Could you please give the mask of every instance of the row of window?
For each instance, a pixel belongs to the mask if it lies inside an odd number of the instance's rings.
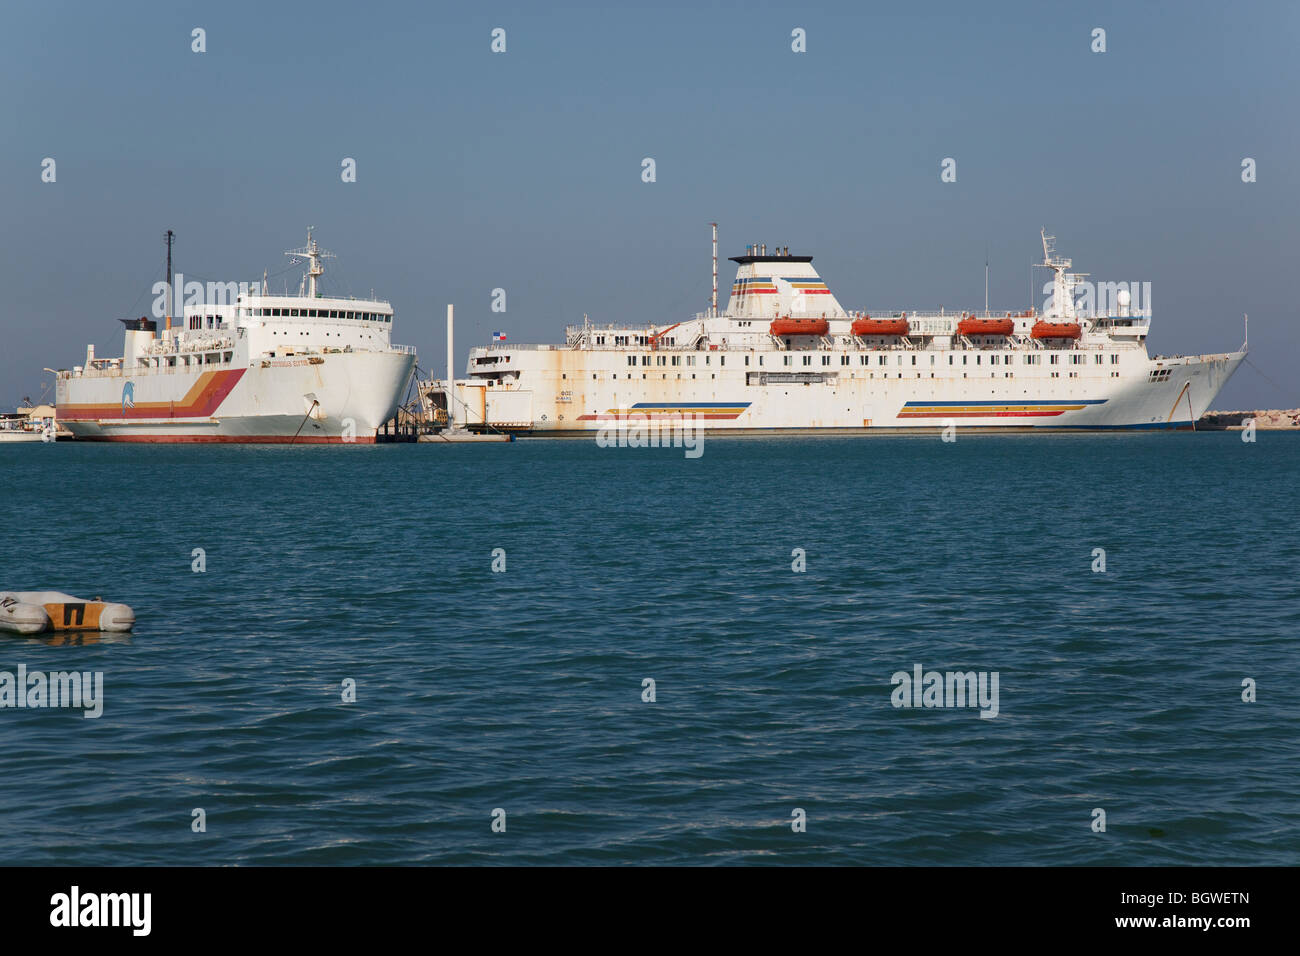
[[[257,308],[248,310],[249,314],[258,317],[288,317],[321,318],[356,320],[388,323],[392,322],[392,316],[384,314],[343,310],[309,309],[287,308]]]
[[[994,353],[988,356],[990,365],[1013,365],[1015,355]],[[1022,355],[1022,362],[1026,365],[1042,365],[1042,353]],[[1071,365],[1086,365],[1087,356],[1082,354],[1071,354]],[[1054,365],[1059,364],[1060,353],[1050,353],[1049,364]],[[839,365],[846,366],[851,364],[851,355],[841,355]],[[859,365],[866,366],[870,364],[870,355],[859,355]],[[888,355],[880,354],[877,358],[877,365],[882,366],[887,364]],[[827,366],[831,365],[831,355],[821,355],[821,365]],[[807,367],[812,364],[812,355],[803,355],[802,364]],[[1094,364],[1101,365],[1106,359],[1099,353],[1094,355]],[[1109,358],[1112,365],[1119,364],[1119,354],[1110,354]],[[982,365],[984,356],[976,352],[974,365]],[[783,358],[783,364],[787,366],[792,365],[792,356],[786,354]],[[914,366],[918,365],[918,355],[912,354],[910,358],[910,365]],[[962,353],[962,365],[969,365],[969,353]],[[936,363],[936,355],[930,354],[928,364],[933,367]],[[903,365],[903,354],[896,354],[896,365]],[[955,365],[955,354],[949,353],[948,364]]]
[[[1015,378],[1015,372],[1003,372],[1002,374],[1004,379]],[[1068,378],[1077,378],[1080,373],[1072,371],[1068,373]],[[1057,371],[1054,371],[1050,373],[1050,378],[1059,378],[1061,373]],[[884,371],[881,375],[882,379],[889,379],[890,373]],[[903,379],[903,372],[898,372],[895,376],[899,379]],[[875,378],[875,373],[871,372],[868,376],[870,380]],[[616,373],[611,376],[612,380],[618,380],[618,374]],[[597,374],[593,373],[591,378],[596,381],[598,378]],[[921,374],[919,371],[915,373],[915,378],[921,378]],[[996,372],[990,372],[990,377],[995,378],[997,374]],[[629,380],[633,380],[633,375],[629,374],[625,377]],[[682,376],[681,373],[677,373],[676,378],[681,380]],[[963,372],[961,377],[968,378],[967,373]],[[567,380],[567,372],[560,377]],[[696,375],[692,373],[689,378],[695,379]],[[666,380],[667,376],[665,372],[661,377]],[[935,374],[930,372],[929,377],[934,378]],[[641,378],[646,379],[647,375],[642,373]],[[716,374],[711,374],[711,378],[716,379]],[[1118,376],[1119,373],[1112,373],[1112,376]],[[850,378],[854,377],[850,374]],[[1153,378],[1152,381],[1157,380]]]
[[[1151,382],[1164,381],[1168,378],[1168,370],[1163,370],[1163,373],[1152,372]],[[1015,372],[1002,372],[1004,379],[1015,378]],[[1068,373],[1068,378],[1078,378],[1079,372],[1072,371]],[[1054,371],[1050,373],[1050,378],[1060,378],[1060,371]],[[888,379],[891,374],[887,372],[881,372],[882,379]],[[875,373],[868,373],[868,379],[875,379]],[[903,378],[903,372],[898,372],[895,376],[899,379]],[[615,373],[610,377],[614,380],[618,380],[619,374]],[[598,380],[598,374],[592,373],[592,380]],[[990,371],[990,377],[995,378],[998,373]],[[1120,372],[1112,372],[1111,377],[1118,377]],[[921,372],[915,372],[915,378],[921,378]],[[968,378],[967,372],[962,372],[962,378]],[[634,375],[628,374],[626,379],[631,380]],[[934,378],[936,373],[930,372],[929,377]],[[567,380],[567,372],[560,377]],[[681,379],[682,375],[678,373],[675,378]],[[692,373],[689,378],[695,379],[696,375]],[[646,379],[647,375],[642,373],[641,378]],[[667,374],[663,373],[662,378],[667,379]],[[710,376],[716,380],[716,373]],[[852,374],[848,377],[853,378]]]
[[[188,367],[192,365],[202,365],[223,364],[231,362],[233,357],[233,352],[227,351],[223,353],[218,352],[208,353],[195,353],[158,357],[151,356],[139,358],[140,366],[157,368],[166,367]]]
[[[637,345],[644,346],[652,344],[648,335],[614,335],[612,339],[612,345]],[[658,344],[670,346],[675,345],[675,338],[670,337],[658,340]],[[607,336],[598,334],[595,338],[595,345],[606,345]]]
[[[671,365],[676,366],[683,364],[682,357],[686,358],[684,364],[688,366],[695,366],[695,355],[661,355],[656,355],[656,365],[661,366]],[[641,355],[639,365],[648,366],[652,364],[650,355]],[[628,355],[627,360],[627,365],[634,366],[638,364],[636,355]],[[704,359],[704,365],[710,365],[712,356],[705,354]],[[719,356],[719,366],[725,366],[725,356]],[[745,356],[745,364],[749,365],[749,357]]]
[[[680,355],[657,355],[654,364],[660,366],[696,365],[695,355],[686,354],[684,364]],[[1058,365],[1062,354],[1069,354],[1071,365],[1083,365],[1087,363],[1087,354],[1051,352],[1049,356],[1049,364]],[[1093,353],[1093,365],[1103,365],[1109,357],[1109,364],[1118,365],[1120,361],[1119,353]],[[988,356],[990,365],[1010,365],[1014,363],[1014,354],[1003,354],[995,353]],[[637,355],[627,355],[627,366],[651,366],[651,355],[641,355],[639,364]],[[1021,356],[1023,365],[1041,365],[1043,353],[1030,353]],[[840,354],[839,365],[850,366],[852,355]],[[859,354],[859,365],[864,366],[870,365],[870,354]],[[831,354],[821,354],[821,366],[831,366]],[[883,366],[887,364],[888,354],[877,354],[877,364]],[[802,355],[802,365],[811,366],[813,353]],[[793,355],[783,355],[783,366],[792,366]],[[975,354],[975,365],[983,364],[984,352]],[[963,352],[961,365],[969,364],[969,353]],[[895,353],[897,365],[903,365],[903,353]],[[914,353],[910,357],[910,365],[918,365],[918,355]],[[948,353],[948,365],[955,365],[955,353]],[[929,354],[929,365],[934,366],[936,362],[936,354]],[[711,355],[704,355],[704,364],[711,364]],[[758,365],[764,365],[764,355],[758,355]],[[725,365],[725,356],[719,355],[719,365]],[[750,356],[746,355],[743,363],[750,366]]]

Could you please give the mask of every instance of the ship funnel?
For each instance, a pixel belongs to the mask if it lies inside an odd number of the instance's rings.
[[[764,255],[765,245],[747,247],[747,255],[731,258],[739,267],[725,314],[734,318],[768,320],[780,317],[842,318],[847,315],[812,265],[812,257],[783,254],[770,256]]]

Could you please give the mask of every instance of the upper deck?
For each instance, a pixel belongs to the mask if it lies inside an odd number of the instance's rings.
[[[843,308],[812,265],[813,256],[791,255],[786,247],[768,255],[766,246],[749,246],[745,255],[731,258],[739,267],[725,311],[713,309],[665,326],[584,322],[566,327],[563,345],[493,344],[473,349],[476,356],[495,352],[561,350],[619,351],[645,349],[660,351],[785,351],[789,350],[1070,349],[1143,348],[1150,329],[1150,314],[1129,311],[1127,293],[1118,297],[1116,311],[1081,308],[1075,303],[1075,289],[1083,275],[1069,272],[1071,261],[1055,255],[1054,239],[1043,233],[1044,267],[1055,271],[1054,294],[1046,311],[994,312],[888,309],[850,311]],[[1035,335],[1035,325],[1061,323],[1072,327],[1069,337],[1047,338],[1045,326]],[[982,320],[997,320],[1007,331],[981,335]],[[872,320],[888,320],[906,332],[883,334]]]

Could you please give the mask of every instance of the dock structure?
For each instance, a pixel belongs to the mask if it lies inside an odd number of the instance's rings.
[[[460,443],[507,442],[514,441],[514,436],[506,433],[479,433],[462,430],[447,430],[443,431],[419,434],[418,441],[422,443]]]
[[[419,424],[399,411],[398,415],[383,424],[376,432],[375,440],[376,444],[402,443],[412,443],[417,441],[419,436]]]
[[[454,305],[447,304],[447,378],[441,381],[434,379],[416,382],[416,400],[407,406],[406,412],[416,423],[417,440],[422,443],[440,443],[449,444],[515,441],[514,435],[486,423],[482,408],[471,409],[466,403],[465,396],[458,394],[458,387],[464,388],[466,383],[456,383],[454,376]],[[476,386],[477,393],[481,396],[484,390]]]

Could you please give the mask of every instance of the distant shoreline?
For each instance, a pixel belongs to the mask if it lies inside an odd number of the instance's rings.
[[[1246,421],[1254,419],[1256,430],[1300,430],[1300,408],[1297,409],[1279,409],[1244,411],[1207,411],[1197,423],[1196,427],[1200,429],[1219,430],[1242,430]]]

